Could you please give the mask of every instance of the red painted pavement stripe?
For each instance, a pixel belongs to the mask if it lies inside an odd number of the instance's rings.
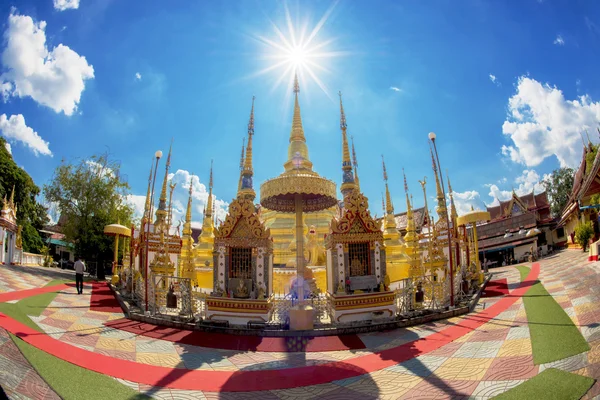
[[[324,336],[320,337],[307,338],[304,345],[300,343],[303,338],[297,337],[266,337],[206,332],[172,328],[150,324],[124,318],[105,322],[105,326],[147,337],[184,344],[200,346],[210,348],[241,351],[272,352],[296,352],[303,348],[305,352],[340,351],[366,349],[365,345],[357,335]]]
[[[6,302],[15,300],[19,300],[25,298],[30,297],[41,294],[52,292],[56,292],[69,287],[73,287],[76,285],[73,283],[66,284],[60,284],[51,286],[47,286],[40,288],[29,289],[25,290],[2,293],[0,293],[0,302]]]
[[[484,324],[508,308],[534,284],[539,274],[539,263],[534,263],[527,279],[508,295],[489,308],[477,314],[475,318],[466,318],[456,325],[421,339],[384,351],[343,361],[314,366],[274,370],[246,371],[206,371],[159,367],[109,357],[70,345],[38,332],[0,313],[0,325],[10,332],[36,347],[50,354],[84,368],[122,379],[154,386],[181,389],[209,391],[247,391],[274,390],[327,383],[337,380],[354,377],[386,368],[430,352],[443,346]]]
[[[101,282],[97,283],[92,283],[92,289],[90,301],[90,310],[93,311],[100,312],[119,313],[123,311],[113,292],[111,290],[106,282]]]

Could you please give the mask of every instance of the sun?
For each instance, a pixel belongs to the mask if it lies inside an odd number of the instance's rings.
[[[300,28],[294,25],[286,4],[285,9],[285,29],[270,21],[273,32],[270,36],[264,34],[253,36],[263,48],[262,58],[267,61],[267,66],[250,77],[271,73],[276,77],[272,90],[274,90],[286,81],[291,91],[294,75],[298,75],[301,82],[305,82],[309,79],[315,82],[324,93],[331,98],[329,90],[318,75],[323,74],[328,74],[332,72],[328,67],[329,62],[335,58],[351,54],[344,51],[335,51],[330,48],[335,41],[335,38],[324,39],[319,37],[319,34],[334,10],[337,3],[334,3],[314,26],[310,31],[308,28],[309,22],[302,24]]]

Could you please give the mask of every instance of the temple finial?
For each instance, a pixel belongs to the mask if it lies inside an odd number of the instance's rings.
[[[295,73],[294,78],[294,85],[293,89],[294,93],[298,94],[300,91],[298,78],[297,73]]]
[[[163,181],[162,189],[160,195],[158,208],[156,212],[156,222],[159,222],[159,219],[166,223],[167,212],[166,207],[167,209],[167,186],[170,164],[171,156],[172,152],[172,148],[173,138],[171,142],[165,168],[165,175]]]
[[[452,221],[456,222],[456,219],[458,216],[453,197],[453,192],[448,172],[447,170],[446,173],[448,183],[448,187],[450,199],[451,211],[451,215]]]
[[[252,154],[252,140],[254,133],[254,102],[255,98],[253,95],[252,102],[251,113],[248,128],[248,139],[245,156],[244,167],[240,174],[240,181],[241,183],[237,195],[238,198],[245,198],[254,201],[256,194],[253,188],[253,177]]]
[[[209,193],[207,201],[206,210],[205,214],[210,217],[212,214],[213,209],[212,204],[212,199],[213,179],[213,161],[211,158],[211,163],[209,179]]]
[[[252,98],[252,104],[250,117],[248,125],[248,142],[245,159],[244,166],[244,170],[253,171],[252,158],[252,138],[254,134],[254,105],[255,95]]]
[[[357,170],[358,166],[357,158],[354,145],[353,136],[351,136],[352,148],[352,155],[354,171],[355,183],[358,190],[360,190],[360,185],[359,178]]]
[[[151,193],[151,186],[153,169],[154,159],[152,159],[150,171],[149,175],[147,193],[144,211],[143,217],[143,221],[144,223],[150,220],[151,212],[151,199],[150,201]]]
[[[288,158],[284,165],[284,167],[287,172],[303,169],[312,171],[312,163],[309,159],[308,149],[302,123],[300,107],[298,98],[299,88],[297,73],[294,78],[294,107],[292,123],[292,128],[290,134],[288,152]]]
[[[440,182],[440,179],[438,175],[438,170],[434,155],[433,150],[431,146],[431,141],[429,144],[432,162],[433,170],[435,176],[436,186],[436,190],[437,204],[436,211],[438,215],[439,220],[445,220],[447,215],[446,200],[444,196]]]
[[[385,184],[386,190],[386,213],[390,215],[394,213],[394,210],[388,185],[388,177],[385,164],[384,158],[383,154],[382,156],[383,176]]]
[[[346,119],[343,108],[341,91],[339,92],[340,102],[340,126],[342,133],[342,162],[343,182],[341,186],[341,191],[344,197],[351,193],[356,187],[354,178],[352,165],[347,138],[347,128]]]

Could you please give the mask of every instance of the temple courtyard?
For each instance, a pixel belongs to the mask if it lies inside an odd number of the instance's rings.
[[[587,261],[587,254],[579,250],[565,250],[534,263],[492,269],[493,277],[473,313],[408,328],[382,332],[334,337],[278,339],[223,335],[160,329],[127,320],[105,283],[85,282],[83,295],[77,295],[68,272],[32,267],[0,266],[0,384],[10,399],[134,398],[183,399],[193,398],[330,399],[408,398],[437,399],[455,398],[488,399],[505,393],[505,398],[600,398],[600,356],[600,264]]]

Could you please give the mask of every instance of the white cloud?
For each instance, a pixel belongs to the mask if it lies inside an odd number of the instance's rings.
[[[6,142],[5,143],[5,147],[8,152],[8,153],[12,155],[12,149],[10,143]]]
[[[174,226],[179,225],[179,222],[185,220],[185,216],[189,194],[190,181],[191,175],[188,171],[179,169],[174,173],[169,173],[169,178],[171,182],[177,184],[173,193],[173,213],[172,222]],[[192,179],[192,227],[197,228],[201,228],[204,208],[207,203],[208,195],[208,189],[206,184],[200,182],[198,176],[194,175]],[[134,208],[134,215],[139,218],[142,217],[145,205],[146,197],[145,195],[129,195],[127,200]],[[213,192],[213,199],[215,202],[215,211],[213,211],[213,219],[216,215],[219,220],[224,221],[228,210],[228,203],[216,197]],[[161,177],[157,176],[157,180],[155,192],[155,198],[160,195],[161,186],[164,175]]]
[[[396,92],[400,92],[403,90],[399,88],[394,86],[392,86],[388,89],[395,91]]]
[[[485,203],[481,200],[479,192],[472,190],[471,191],[459,192],[453,192],[453,196],[455,204],[456,209],[459,216],[471,211],[471,205],[476,210],[480,210],[485,209]]]
[[[489,78],[493,84],[494,83],[497,86],[501,86],[501,84],[500,82],[495,75],[491,74],[489,74]]]
[[[52,156],[52,153],[49,148],[49,143],[45,141],[31,128],[26,125],[25,120],[22,114],[12,115],[8,119],[6,114],[2,114],[0,117],[0,131],[7,139],[21,142],[31,149],[37,157],[39,154]]]
[[[559,33],[553,43],[553,44],[557,45],[562,46],[565,44],[564,38]]]
[[[100,175],[100,177],[108,176],[112,177],[114,176],[114,172],[111,168],[104,166],[101,164],[95,161],[91,160],[87,160],[86,163],[91,171],[95,173],[96,174]]]
[[[525,76],[519,78],[516,93],[509,100],[508,108],[509,114],[502,127],[503,133],[513,141],[512,145],[503,145],[501,149],[503,154],[513,161],[530,167],[539,165],[546,157],[556,156],[561,167],[567,166],[576,167],[580,163],[582,149],[580,137],[580,133],[586,129],[593,131],[600,120],[600,103],[594,103],[588,95],[581,96],[576,100],[566,100],[561,90]]]
[[[534,169],[525,169],[520,176],[516,177],[514,181],[517,187],[513,186],[515,192],[518,196],[522,196],[531,193],[532,189],[536,195],[546,190],[543,184],[545,180],[549,179],[550,175],[545,173],[542,178]],[[492,202],[487,204],[491,206],[499,205],[498,200],[503,201],[509,200],[512,195],[512,190],[502,190],[495,184],[487,184],[483,185],[489,188],[488,196],[492,198]],[[504,177],[504,183],[507,181]]]
[[[64,11],[68,9],[78,9],[80,0],[53,0],[54,8],[55,9],[60,11]]]
[[[136,72],[135,75],[135,79],[137,80],[141,80],[142,78],[141,74],[138,72]]]
[[[17,15],[10,13],[8,23],[8,28],[4,35],[7,42],[7,46],[2,55],[2,62],[7,71],[0,76],[0,91],[5,99],[9,96],[30,97],[37,102],[51,108],[58,113],[63,112],[69,116],[76,110],[81,98],[81,94],[85,88],[85,80],[94,78],[94,68],[88,64],[85,57],[81,56],[67,46],[60,44],[51,50],[47,48],[45,31],[46,21],[34,22],[30,16]]]

